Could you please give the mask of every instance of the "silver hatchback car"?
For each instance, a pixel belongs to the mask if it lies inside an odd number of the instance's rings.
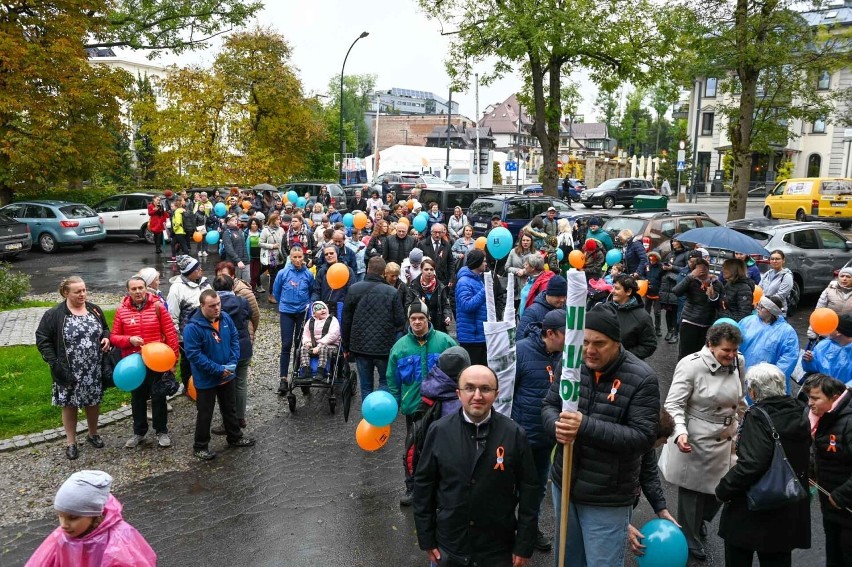
[[[756,218],[731,221],[725,225],[754,239],[769,251],[780,250],[786,255],[785,265],[793,274],[794,286],[789,299],[790,308],[795,307],[803,294],[821,292],[835,276],[835,271],[844,266],[852,257],[852,241],[847,240],[846,236],[831,225],[820,222],[805,222],[785,221]],[[768,268],[768,258],[756,259],[762,272]]]

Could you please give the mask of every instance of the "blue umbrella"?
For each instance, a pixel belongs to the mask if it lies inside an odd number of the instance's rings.
[[[679,242],[696,243],[708,248],[738,252],[743,254],[769,256],[769,252],[754,239],[727,227],[720,226],[716,227],[704,227],[689,230],[675,237]]]

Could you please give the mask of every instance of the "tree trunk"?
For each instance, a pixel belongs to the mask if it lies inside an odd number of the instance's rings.
[[[0,185],[0,206],[4,206],[13,202],[14,194],[13,188],[9,185],[4,183]]]

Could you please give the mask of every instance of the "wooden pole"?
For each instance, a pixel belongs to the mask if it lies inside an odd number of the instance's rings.
[[[565,547],[567,536],[568,520],[573,454],[573,442],[564,445],[563,453],[562,484],[560,519],[559,544],[559,567],[565,567]]]

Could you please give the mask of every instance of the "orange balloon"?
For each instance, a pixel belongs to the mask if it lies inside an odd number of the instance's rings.
[[[810,317],[810,325],[813,331],[821,335],[828,335],[832,333],[836,330],[839,323],[839,318],[836,312],[829,308],[816,308]]]
[[[408,218],[406,217],[402,217],[398,219],[397,223],[402,223],[409,227],[410,223],[410,222]]]
[[[762,288],[758,285],[756,285],[753,294],[753,304],[757,304],[763,296],[764,294]]]
[[[638,289],[637,293],[642,297],[646,297],[645,296],[648,290],[649,285],[648,280],[637,280]]]
[[[194,242],[199,243],[203,240],[203,236],[200,232],[196,231],[195,233],[194,231],[193,238],[192,236]]]
[[[148,368],[156,372],[165,372],[173,368],[177,360],[175,352],[165,344],[161,342],[152,342],[142,346],[141,350],[141,354],[143,361]]]
[[[482,250],[486,250],[487,241],[486,237],[482,236],[484,237],[480,237],[475,240],[475,248]]]
[[[360,230],[366,227],[368,216],[363,212],[360,211],[354,214],[353,221],[353,225],[355,228]]]
[[[377,427],[370,424],[363,418],[356,429],[356,441],[360,448],[366,451],[375,451],[383,447],[388,441],[390,433],[390,425],[382,427]]]
[[[339,289],[345,286],[349,279],[349,270],[347,266],[339,262],[337,262],[329,267],[326,273],[327,282],[332,289]]]
[[[187,386],[186,391],[187,396],[194,401],[197,400],[197,393],[194,385],[194,381],[192,376],[190,376]]]
[[[577,269],[582,269],[584,266],[586,260],[585,255],[582,251],[578,250],[574,250],[569,253],[568,261],[571,266]]]
[[[408,209],[412,211],[415,205],[415,201],[413,199],[409,199],[406,204]]]
[[[252,205],[250,201],[246,200],[242,202],[242,208],[247,211],[248,210],[250,209]]]

